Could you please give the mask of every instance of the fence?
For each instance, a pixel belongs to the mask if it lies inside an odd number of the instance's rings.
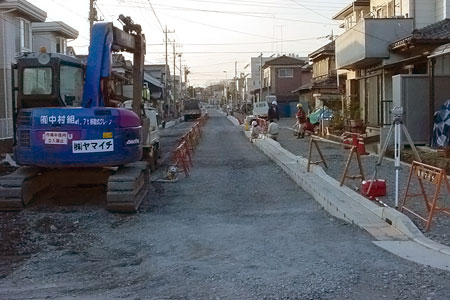
[[[203,115],[186,134],[183,135],[180,142],[175,150],[172,154],[172,164],[183,170],[184,173],[187,177],[191,168],[193,164],[192,160],[192,156],[202,134],[202,128],[207,120],[207,115]]]

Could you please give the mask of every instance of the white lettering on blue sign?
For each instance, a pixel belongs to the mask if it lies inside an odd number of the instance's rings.
[[[94,118],[82,118],[81,120],[74,115],[41,115],[40,118],[40,125],[47,125],[49,124],[54,125],[54,124],[61,125],[80,125],[99,126],[112,125],[112,119]]]
[[[87,153],[106,152],[110,152],[114,151],[114,146],[113,139],[103,139],[99,140],[81,140],[73,141],[72,144],[72,152],[75,153]]]

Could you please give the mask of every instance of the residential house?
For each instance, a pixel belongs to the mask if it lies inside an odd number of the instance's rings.
[[[307,61],[284,55],[267,61],[263,66],[263,72],[262,99],[266,99],[266,96],[276,96],[281,115],[284,116],[290,116],[295,110],[295,106],[298,101],[297,97],[292,92],[300,86],[311,81],[312,74],[311,69]]]
[[[154,85],[149,86],[152,96],[158,103],[156,107],[163,117],[167,116],[169,111],[169,105],[171,105],[172,98],[171,87],[171,80],[170,69],[167,65],[163,64],[151,64],[149,65],[144,65],[144,72],[148,75],[155,79]]]
[[[63,22],[58,21],[58,22],[32,22],[33,43],[33,47],[32,45],[33,52],[38,52],[44,47],[48,53],[55,53],[68,54],[67,44],[67,40],[72,40],[78,38],[78,31]]]
[[[246,86],[247,84],[247,97],[252,103],[259,102],[259,92],[261,85],[261,79],[263,75],[261,67],[267,61],[272,59],[272,57],[266,57],[260,56],[258,57],[252,57],[250,65],[250,75],[247,79]]]
[[[406,122],[414,142],[425,143],[429,138],[430,129],[418,124],[430,124],[429,110],[424,117],[423,107],[428,107],[429,97],[422,98],[413,105],[395,97],[405,92],[402,87],[405,76],[427,77],[428,70],[427,63],[427,56],[437,47],[448,42],[449,35],[447,30],[450,4],[448,0],[438,0],[434,1],[424,0],[407,1],[401,0],[357,0],[335,15],[333,19],[344,21],[343,26],[346,31],[335,40],[336,58],[336,69],[346,77],[346,102],[347,110],[358,112],[360,118],[371,128],[376,130],[391,124],[391,110],[394,105],[403,105],[406,112],[420,111],[419,115],[407,114]],[[416,87],[420,87],[421,91],[428,91],[428,87],[424,84],[416,82]],[[387,130],[383,129],[381,144]]]
[[[7,138],[12,138],[13,133],[12,120],[12,104],[11,81],[11,64],[17,55],[24,52],[29,52],[33,50],[32,41],[32,22],[44,22],[47,16],[46,12],[24,0],[5,0],[0,2],[0,20],[1,24],[0,39],[0,80],[2,87],[0,90],[0,139]]]
[[[302,103],[308,103],[311,110],[324,105],[336,111],[342,110],[342,103],[343,97],[341,91],[345,89],[345,80],[343,77],[338,83],[335,60],[335,42],[333,41],[309,54],[309,58],[312,63],[313,72],[312,73],[312,80],[298,88],[293,92],[299,95],[299,101]]]
[[[433,115],[436,109],[440,107],[450,96],[449,77],[449,66],[445,60],[445,56],[434,59],[429,59],[428,56],[433,53],[435,49],[444,44],[450,42],[450,19],[446,19],[418,29],[415,29],[412,34],[390,45],[391,54],[402,58],[402,59],[384,64],[383,69],[388,82],[392,84],[392,96],[393,101],[392,106],[402,106],[406,108],[405,123],[414,141],[419,144],[429,144],[433,125]],[[433,76],[433,81],[429,81],[431,76]]]

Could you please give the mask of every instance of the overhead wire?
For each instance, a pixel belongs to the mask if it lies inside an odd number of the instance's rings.
[[[155,6],[162,10],[171,10],[194,11],[208,13],[224,14],[236,16],[248,17],[268,19],[274,19],[282,21],[296,22],[301,23],[317,24],[324,25],[337,25],[334,23],[327,23],[318,21],[314,21],[297,19],[276,17],[273,17],[274,13],[272,12],[265,12],[243,11],[245,12],[239,11],[232,11],[216,10],[197,8],[176,6],[160,4],[161,5]],[[133,5],[121,5],[121,7],[140,7]],[[139,8],[145,8],[144,6]]]
[[[164,32],[164,27],[163,27],[159,18],[157,14],[156,13],[155,9],[154,9],[152,4],[150,0],[147,0],[156,19],[157,20],[160,27],[163,32]]]
[[[269,41],[247,42],[224,43],[187,43],[182,45],[187,46],[218,46],[237,45],[250,45],[269,44],[281,42],[286,43],[303,41],[307,41],[323,39],[327,38],[327,36],[319,36],[317,37],[305,38],[291,39],[281,40]],[[165,45],[162,43],[158,43],[160,44],[147,44],[147,46],[158,46]]]

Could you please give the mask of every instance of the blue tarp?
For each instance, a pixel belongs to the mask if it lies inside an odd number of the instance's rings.
[[[310,120],[311,123],[314,124],[319,123],[320,120],[331,120],[333,116],[333,111],[326,106],[315,109],[312,113],[311,112],[308,116]]]
[[[448,100],[441,106],[440,110],[434,113],[434,123],[432,141],[432,148],[441,148],[449,146],[450,136],[450,100]]]

